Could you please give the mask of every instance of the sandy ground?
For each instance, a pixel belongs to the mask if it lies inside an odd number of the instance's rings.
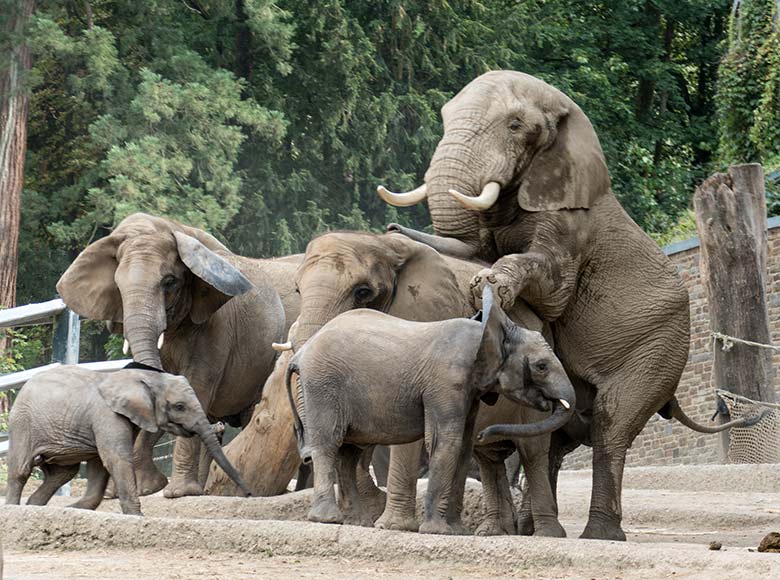
[[[105,502],[97,513],[63,509],[72,498],[55,498],[47,508],[0,506],[0,532],[6,547],[6,580],[88,578],[154,579],[225,578],[427,578],[592,578],[605,579],[674,578],[780,578],[780,554],[763,554],[752,551],[769,531],[780,531],[780,466],[715,466],[709,467],[643,468],[626,471],[624,498],[624,526],[630,539],[627,543],[575,540],[586,523],[591,481],[587,471],[562,474],[559,493],[562,522],[571,537],[563,540],[521,537],[442,537],[353,527],[314,524],[304,521],[310,493],[302,492],[271,498],[184,498],[178,501],[155,497],[143,498],[144,519],[118,515],[116,502]],[[480,483],[470,481],[464,509],[466,523],[473,528],[482,520]],[[709,551],[709,543],[722,542],[722,550]]]

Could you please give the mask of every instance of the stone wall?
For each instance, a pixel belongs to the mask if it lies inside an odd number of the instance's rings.
[[[668,246],[663,250],[676,265],[690,295],[691,337],[689,357],[677,391],[677,397],[686,413],[699,423],[708,423],[716,408],[716,395],[710,381],[712,354],[712,343],[709,324],[709,313],[705,288],[700,276],[698,239],[689,240]],[[626,465],[632,466],[651,465],[709,464],[722,462],[721,435],[700,434],[687,429],[675,420],[668,421],[655,414],[636,439],[628,453]],[[773,344],[780,344],[780,218],[769,219],[767,295]],[[564,464],[564,469],[576,469],[591,468],[591,449],[582,447],[568,456]],[[775,378],[775,387],[780,393],[780,375],[778,371]],[[780,353],[775,353],[773,360],[775,367],[780,363]]]

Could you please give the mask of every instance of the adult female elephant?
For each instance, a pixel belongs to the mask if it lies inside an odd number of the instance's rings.
[[[110,235],[91,244],[80,254],[59,280],[56,288],[68,306],[83,317],[110,321],[122,329],[136,362],[186,376],[210,419],[227,418],[245,423],[259,399],[264,382],[273,369],[275,354],[269,345],[287,334],[285,310],[292,321],[297,316],[298,300],[291,280],[298,260],[255,260],[234,255],[217,240],[206,232],[166,219],[138,213],[125,218]],[[199,442],[178,437],[176,444],[172,479],[165,489],[166,498],[202,494],[202,485],[198,480]],[[158,436],[143,431],[136,442],[136,466],[139,493],[146,495],[162,489],[167,481],[152,463],[152,448]]]
[[[521,297],[544,319],[552,323],[556,350],[572,378],[592,389],[592,405],[593,485],[589,519],[582,538],[625,540],[621,524],[621,484],[626,451],[651,416],[666,406],[679,416],[674,393],[687,358],[689,343],[689,298],[673,265],[623,210],[610,188],[610,179],[600,144],[588,118],[570,98],[541,80],[513,71],[494,71],[476,78],[442,108],[444,132],[421,187],[411,193],[393,194],[380,186],[379,194],[392,205],[410,205],[427,198],[436,237],[393,225],[389,227],[444,252],[464,258],[477,257],[494,263],[472,278],[472,297],[479,297],[483,286],[489,283],[505,308]]]

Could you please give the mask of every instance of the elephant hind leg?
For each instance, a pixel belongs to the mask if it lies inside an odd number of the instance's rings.
[[[46,505],[57,490],[72,479],[78,472],[80,464],[64,466],[45,464],[41,467],[44,473],[44,480],[37,490],[32,494],[28,501],[28,505],[37,506]]]
[[[479,466],[483,489],[483,498],[486,514],[485,518],[474,534],[483,536],[504,535],[512,535],[516,533],[516,518],[515,509],[506,473],[504,461],[514,450],[514,445],[510,445],[506,442],[499,442],[495,444],[474,447],[474,454]]]
[[[372,524],[381,516],[385,508],[386,502],[386,495],[376,484],[369,471],[369,467],[376,455],[374,447],[368,447],[360,453],[356,474],[357,486],[363,511],[370,517]]]
[[[99,457],[97,457],[88,461],[86,466],[88,483],[86,491],[83,497],[73,504],[67,507],[79,509],[84,509],[95,510],[101,503],[109,478],[109,474]]]
[[[344,515],[344,524],[355,525],[369,527],[373,526],[373,519],[361,500],[356,480],[358,464],[364,454],[362,449],[349,445],[343,445],[339,452],[337,465],[338,475],[339,505]],[[372,449],[366,454],[370,457]]]
[[[314,466],[314,487],[312,504],[307,516],[308,520],[323,523],[343,523],[344,515],[337,505],[334,487],[336,480],[336,461],[338,450],[315,447],[312,450],[312,459]]]
[[[8,482],[6,496],[6,504],[11,505],[19,505],[21,500],[23,489],[29,478],[32,472],[33,466],[32,458],[26,450],[23,452],[12,448],[12,450],[8,457]]]

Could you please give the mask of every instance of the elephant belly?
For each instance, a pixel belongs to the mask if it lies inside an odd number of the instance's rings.
[[[378,417],[364,417],[351,421],[343,442],[360,446],[373,445],[392,445],[409,443],[421,439],[424,435],[424,416],[421,408],[418,413],[411,413],[403,417],[385,415]]]

